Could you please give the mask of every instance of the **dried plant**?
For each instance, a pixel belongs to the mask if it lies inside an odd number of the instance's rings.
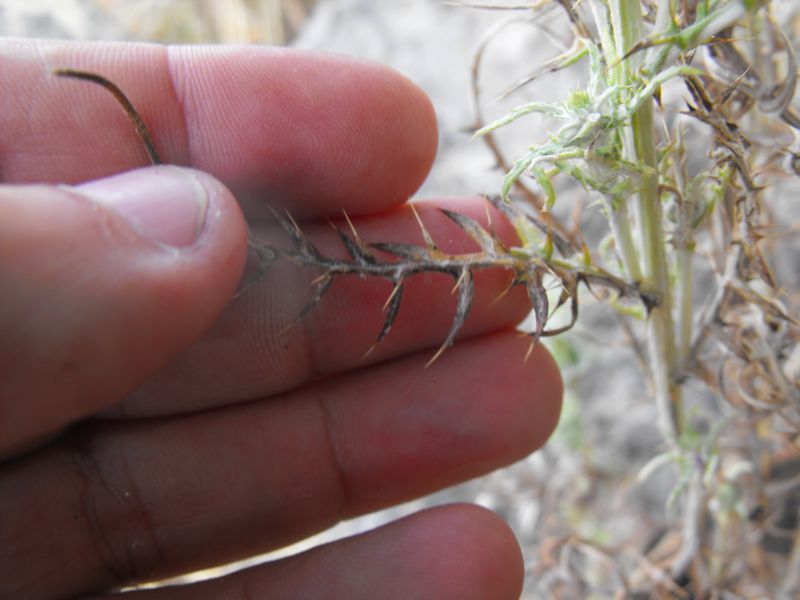
[[[479,83],[484,51],[512,20],[503,21],[481,42],[473,64],[473,88],[477,117],[476,132],[507,172],[498,195],[487,198],[514,226],[520,244],[505,245],[491,229],[455,212],[441,211],[479,245],[479,251],[461,254],[442,253],[417,214],[425,244],[365,243],[345,214],[349,232],[335,226],[348,258],[330,258],[315,247],[288,213],[274,213],[287,241],[277,245],[250,238],[261,276],[279,259],[318,271],[311,300],[296,316],[301,319],[320,302],[336,277],[351,274],[385,279],[393,286],[383,308],[386,316],[375,343],[387,337],[401,306],[405,281],[420,273],[443,273],[452,277],[458,300],[451,327],[431,362],[453,343],[473,304],[475,271],[498,267],[513,274],[511,285],[524,285],[534,313],[531,342],[569,330],[577,321],[581,286],[615,306],[637,352],[658,409],[664,449],[637,476],[642,482],[665,464],[679,472],[668,505],[676,508],[673,525],[659,535],[661,542],[615,549],[571,533],[542,545],[540,589],[554,597],[627,596],[637,592],[659,597],[750,597],[800,594],[800,544],[796,526],[779,560],[766,544],[780,504],[798,488],[798,474],[780,480],[774,473],[787,465],[800,465],[800,365],[795,293],[782,289],[770,267],[769,252],[777,236],[793,233],[775,226],[770,185],[781,178],[800,176],[800,153],[775,143],[775,132],[800,130],[800,116],[793,104],[798,70],[791,40],[776,22],[768,2],[729,0],[642,2],[631,0],[594,0],[584,3],[542,1],[532,4],[479,7],[519,9],[529,21],[560,9],[573,34],[568,49],[513,86],[506,94],[528,92],[537,79],[580,63],[587,66],[587,83],[556,104],[530,100],[490,123],[484,121]],[[608,219],[609,241],[590,251],[580,231],[559,221],[562,175],[577,182]],[[523,155],[508,161],[494,134],[500,127],[523,127],[523,116],[539,114],[559,125],[545,142],[531,145]],[[689,382],[701,382],[716,397],[715,426],[703,432],[683,398]],[[62,69],[57,74],[96,81],[111,90],[136,123],[136,111],[113,84],[94,74]],[[711,274],[704,304],[695,283],[699,273]],[[565,325],[547,326],[561,306],[570,314]],[[572,198],[574,210],[583,211],[583,198]],[[152,151],[146,129],[136,126]],[[667,97],[678,97],[678,105],[667,105]],[[697,159],[700,144],[707,150]]]

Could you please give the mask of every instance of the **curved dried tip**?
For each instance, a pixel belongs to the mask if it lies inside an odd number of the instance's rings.
[[[163,164],[155,148],[153,140],[143,120],[133,105],[122,90],[115,84],[106,78],[98,74],[69,68],[56,68],[51,71],[54,76],[77,79],[97,84],[109,91],[122,108],[133,124],[144,146],[150,160],[153,165]]]
[[[536,270],[526,277],[525,284],[528,295],[533,308],[536,321],[535,331],[531,334],[532,340],[532,345],[536,344],[544,331],[544,327],[547,321],[549,312],[549,302],[546,291],[542,283],[542,273],[538,270]],[[530,354],[531,348],[528,354]]]
[[[474,279],[471,271],[467,268],[463,268],[458,274],[456,278],[458,286],[458,299],[455,313],[451,327],[445,340],[433,357],[428,362],[425,366],[427,368],[440,357],[443,352],[452,345],[457,334],[462,327],[465,321],[471,307],[474,295]]]

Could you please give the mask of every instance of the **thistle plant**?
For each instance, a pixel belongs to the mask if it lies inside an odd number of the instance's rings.
[[[477,121],[474,136],[483,139],[506,173],[497,194],[485,198],[509,220],[517,233],[517,245],[502,242],[492,229],[456,212],[443,211],[479,248],[472,253],[443,253],[417,214],[424,244],[365,243],[348,218],[335,227],[347,257],[329,257],[312,244],[289,213],[274,213],[287,239],[278,245],[250,238],[259,277],[281,259],[316,271],[310,302],[296,314],[299,320],[315,308],[337,277],[355,274],[389,281],[384,324],[376,334],[376,345],[388,335],[402,304],[405,281],[419,273],[444,273],[453,279],[457,302],[451,327],[431,363],[454,342],[473,304],[475,271],[496,267],[512,273],[511,284],[525,287],[534,317],[530,344],[571,329],[579,317],[579,304],[589,296],[601,297],[614,307],[631,335],[658,412],[664,450],[638,473],[642,480],[664,465],[672,465],[679,473],[668,505],[679,508],[671,533],[677,542],[666,557],[644,556],[642,563],[658,572],[640,585],[641,569],[618,563],[604,548],[573,537],[561,542],[559,548],[603,555],[615,565],[624,593],[637,589],[697,597],[724,591],[746,595],[792,594],[800,591],[800,544],[797,532],[781,563],[785,577],[775,578],[763,545],[770,515],[794,487],[771,485],[770,470],[800,455],[800,356],[794,299],[774,277],[766,255],[777,232],[772,217],[775,181],[800,176],[800,155],[787,144],[774,143],[776,130],[793,139],[800,126],[800,115],[793,105],[797,75],[794,47],[775,19],[768,2],[737,0],[642,2],[638,0],[593,0],[581,3],[543,1],[518,7],[530,19],[561,9],[573,35],[569,48],[513,87],[508,93],[536,93],[530,84],[550,73],[583,64],[588,74],[585,85],[556,102],[528,101],[488,124],[483,117],[480,78],[484,51],[509,22],[504,20],[481,42],[472,68]],[[509,161],[494,134],[503,127],[522,128],[533,114],[555,123],[547,140],[536,140],[519,156]],[[561,221],[563,203],[581,207],[588,201],[602,212],[608,223],[608,240],[590,250],[579,228]],[[688,385],[701,383],[716,397],[715,427],[701,433],[684,398]],[[134,108],[115,85],[94,74],[62,69],[57,74],[95,81],[111,90],[135,122],[154,163],[159,160]],[[563,181],[575,181],[584,192],[565,199]],[[593,587],[586,573],[573,573],[585,590]],[[699,272],[711,281],[710,289],[696,289]],[[752,492],[762,482],[763,494]]]
[[[753,523],[752,514],[767,509],[765,500],[754,501],[740,478],[744,470],[765,482],[775,453],[790,445],[790,456],[797,457],[800,407],[797,370],[791,357],[797,354],[798,322],[791,316],[793,299],[775,279],[762,249],[776,225],[770,219],[771,184],[799,174],[797,152],[773,139],[780,129],[794,139],[800,120],[793,104],[798,70],[792,44],[775,21],[767,2],[726,1],[641,3],[637,0],[604,0],[577,7],[565,2],[539,3],[532,10],[537,16],[556,6],[565,11],[574,38],[569,48],[510,90],[526,89],[535,79],[581,62],[589,64],[586,85],[557,103],[527,102],[487,125],[482,120],[479,78],[485,48],[509,23],[503,22],[481,43],[473,68],[473,89],[479,119],[476,136],[485,138],[499,164],[507,168],[500,195],[508,202],[516,192],[531,205],[547,225],[545,235],[534,241],[529,228],[518,232],[528,251],[548,264],[553,263],[553,233],[570,231],[557,220],[559,178],[569,177],[599,203],[609,225],[610,244],[600,268],[624,280],[644,300],[643,331],[637,347],[657,408],[666,450],[641,471],[643,480],[664,464],[677,465],[680,474],[669,505],[682,504],[682,529],[676,531],[679,547],[665,564],[666,582],[691,580],[690,590],[699,597],[713,591],[756,589],[767,595],[798,593],[797,577],[789,575],[776,585],[745,563],[764,556],[757,542],[764,534],[763,523]],[[530,114],[539,114],[557,125],[554,133],[509,162],[492,136],[500,127],[519,127]],[[684,388],[698,379],[719,398],[718,425],[701,437],[684,402]],[[584,251],[579,261],[565,253],[560,257],[575,269],[598,268],[597,259]],[[712,292],[693,289],[701,258],[703,271],[716,275]],[[800,570],[800,544],[796,530],[786,573]],[[703,143],[706,159],[691,165],[686,155]],[[583,238],[574,230],[558,248],[577,247]],[[682,95],[675,105],[666,105],[667,90]],[[741,432],[747,432],[751,444],[742,452]],[[705,292],[708,298],[702,307],[698,296]]]

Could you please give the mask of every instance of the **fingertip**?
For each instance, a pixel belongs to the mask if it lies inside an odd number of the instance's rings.
[[[530,390],[537,408],[537,418],[535,422],[537,429],[536,437],[544,442],[552,435],[558,424],[562,407],[564,387],[560,369],[552,355],[541,342],[537,343],[527,361],[536,364],[529,374]],[[525,341],[531,343],[526,336]],[[541,443],[531,450],[537,449]]]
[[[437,149],[438,137],[434,107],[421,89],[405,77],[384,66],[348,57],[304,51],[230,47],[169,47],[169,72],[186,120],[190,163],[222,179],[232,188],[251,217],[264,216],[266,205],[289,208],[297,218],[326,217],[339,214],[343,208],[352,214],[376,212],[401,204],[416,191],[428,173]]]
[[[498,467],[524,458],[545,444],[557,426],[561,408],[563,385],[558,366],[546,348],[538,341],[530,351],[531,339],[515,330],[506,330],[460,342],[440,358],[443,371],[459,377],[459,387],[468,390],[458,396],[462,409],[461,418],[475,420],[485,431],[481,444],[486,455],[494,455],[494,466]]]
[[[424,564],[434,564],[440,569],[441,585],[440,594],[431,597],[444,598],[477,598],[517,599],[521,593],[524,576],[524,562],[519,544],[511,528],[499,515],[485,508],[471,504],[454,504],[433,509],[420,514],[420,562]]]

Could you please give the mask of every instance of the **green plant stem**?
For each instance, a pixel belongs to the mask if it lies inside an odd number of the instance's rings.
[[[658,177],[656,173],[643,173],[639,199],[639,224],[643,250],[645,279],[642,286],[652,291],[659,300],[659,305],[654,308],[649,316],[649,346],[657,400],[661,411],[662,428],[669,439],[676,441],[680,433],[682,395],[680,386],[675,380],[677,362],[673,326],[662,211],[658,188]],[[653,115],[652,104],[648,101],[633,116],[632,125],[636,154],[639,161],[648,167],[657,168],[657,162],[653,134]]]
[[[663,225],[662,209],[658,187],[658,165],[654,134],[654,121],[652,100],[643,103],[633,115],[629,134],[624,141],[626,153],[644,167],[639,193],[638,211],[640,238],[644,269],[642,287],[657,296],[659,304],[651,310],[648,320],[648,338],[651,366],[662,430],[666,438],[675,444],[680,434],[682,394],[680,385],[676,381],[677,360]],[[639,0],[611,0],[612,19],[617,53],[623,55],[642,38],[642,15]],[[629,63],[622,72],[625,77],[633,77],[634,70]]]
[[[692,272],[694,252],[694,239],[692,230],[693,204],[689,196],[690,192],[686,183],[688,176],[685,167],[685,157],[682,139],[678,158],[680,162],[675,168],[676,183],[680,194],[678,205],[679,212],[677,229],[673,233],[673,239],[672,243],[676,253],[678,312],[678,369],[683,373],[687,369],[693,341],[693,293]]]
[[[627,203],[624,197],[615,198],[607,195],[603,195],[603,204],[608,216],[610,227],[627,276],[634,283],[640,283],[643,277],[640,265],[640,259],[635,245],[630,216],[627,207]],[[628,67],[626,61],[619,61],[620,53],[612,34],[613,28],[609,22],[608,10],[597,2],[593,2],[591,6],[599,30],[607,64],[611,66],[611,81],[617,85],[622,85],[628,76]]]
[[[642,281],[642,273],[636,248],[633,238],[630,216],[624,199],[616,200],[603,194],[603,204],[608,216],[609,223],[627,276],[631,282],[638,283]]]
[[[692,278],[693,252],[686,243],[677,249],[677,267],[678,303],[679,311],[678,315],[679,323],[679,354],[678,365],[682,368],[686,366],[690,355],[693,335],[693,291]]]

